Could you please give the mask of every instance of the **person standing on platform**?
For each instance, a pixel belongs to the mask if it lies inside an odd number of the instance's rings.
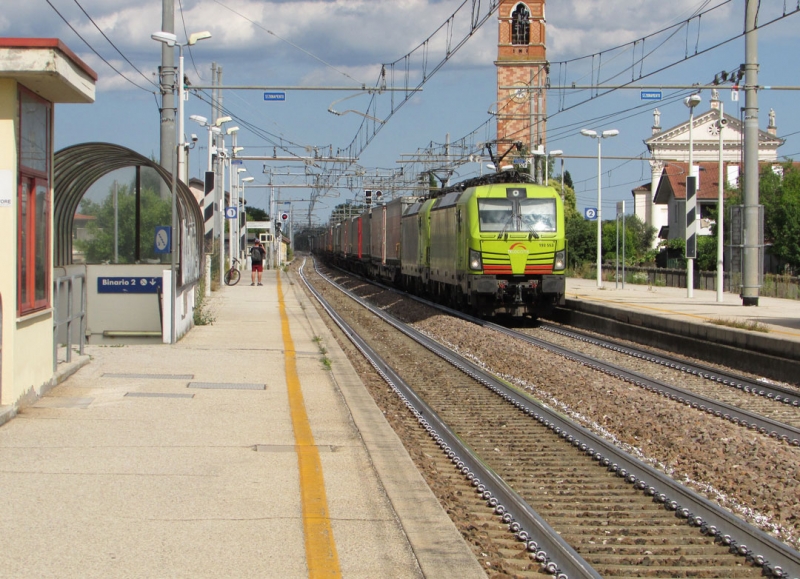
[[[267,253],[261,245],[260,241],[257,237],[250,252],[251,262],[251,286],[256,285],[256,278],[258,286],[262,286],[263,267],[263,263]]]

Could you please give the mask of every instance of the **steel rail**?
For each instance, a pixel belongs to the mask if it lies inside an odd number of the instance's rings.
[[[800,429],[723,402],[717,401],[681,388],[642,375],[587,355],[572,351],[568,349],[465,313],[421,298],[371,280],[365,280],[388,291],[395,292],[425,305],[472,323],[497,331],[512,338],[522,340],[541,348],[631,383],[637,386],[721,418],[743,427],[757,431],[763,435],[779,439],[793,446],[800,446]]]
[[[552,529],[536,511],[475,454],[414,391],[330,306],[316,289],[308,281],[303,270],[305,262],[299,268],[301,279],[326,312],[390,387],[461,473],[471,484],[504,523],[509,525],[509,529],[543,567],[550,574],[560,579],[601,579],[600,575],[557,533]],[[326,281],[353,299],[353,294],[321,275]],[[356,298],[363,306],[369,308],[367,304]]]
[[[480,382],[512,405],[547,427],[566,442],[578,448],[598,463],[653,499],[680,518],[729,549],[731,553],[740,555],[748,562],[763,568],[766,577],[800,577],[800,554],[778,540],[744,521],[661,472],[633,457],[584,427],[576,424],[471,362],[446,349],[431,338],[400,322],[384,311],[370,304],[320,273],[322,278],[377,316],[472,378]],[[502,327],[435,304],[429,304],[465,318],[470,318],[485,326],[508,334],[514,333]],[[552,344],[532,339],[543,344],[544,348],[551,350]],[[564,348],[554,348],[569,353]]]
[[[540,327],[545,330],[589,343],[650,362],[658,364],[687,373],[750,393],[765,397],[779,403],[788,404],[796,407],[800,406],[800,394],[795,390],[776,384],[770,384],[720,370],[660,353],[656,353],[644,348],[637,348],[604,338],[600,339],[587,333],[571,329],[568,330],[554,325],[543,323]]]

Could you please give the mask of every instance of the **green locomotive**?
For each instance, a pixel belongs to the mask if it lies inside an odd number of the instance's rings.
[[[565,245],[563,205],[559,194],[552,188],[526,182],[524,176],[514,172],[507,173],[469,180],[439,192],[436,196],[411,206],[402,219],[402,284],[414,293],[424,293],[436,300],[479,315],[539,316],[555,305],[563,305],[565,288]],[[406,252],[406,246],[415,250]]]
[[[317,251],[335,264],[372,278],[392,282],[408,291],[481,316],[504,314],[517,317],[542,315],[555,305],[563,305],[565,289],[565,236],[563,204],[554,188],[532,184],[528,175],[511,170],[464,181],[423,198],[401,197],[371,208],[360,215],[332,225],[313,243]]]

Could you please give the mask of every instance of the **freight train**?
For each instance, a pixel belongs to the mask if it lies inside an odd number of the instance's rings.
[[[423,197],[400,197],[328,227],[311,241],[311,250],[333,264],[367,277],[391,283],[407,291],[482,317],[504,314],[516,317],[545,315],[552,307],[564,303],[566,250],[562,199],[554,188],[531,183],[529,175],[515,171],[503,172],[470,179]]]

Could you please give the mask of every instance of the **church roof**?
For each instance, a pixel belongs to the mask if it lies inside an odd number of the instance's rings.
[[[695,115],[693,121],[693,136],[694,146],[699,149],[705,146],[718,146],[719,139],[716,124],[719,117],[719,110],[713,108],[703,113]],[[660,131],[644,141],[650,151],[663,147],[672,148],[676,146],[688,146],[689,134],[689,120],[673,127]],[[725,130],[730,135],[726,137],[726,150],[732,140],[730,133],[744,135],[744,125],[737,117],[726,114],[722,114],[727,123]],[[786,141],[766,131],[759,129],[759,148],[772,148],[776,149]],[[701,128],[705,126],[705,131]]]

